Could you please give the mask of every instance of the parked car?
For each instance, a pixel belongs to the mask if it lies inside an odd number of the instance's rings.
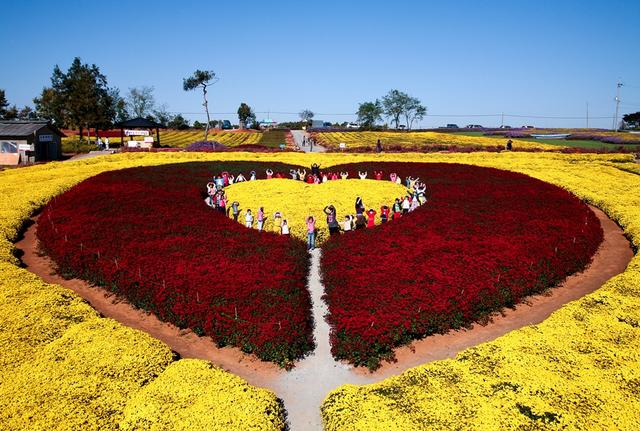
[[[483,127],[483,126],[475,124],[476,125],[472,124],[470,124],[466,126],[466,128],[471,129],[482,129]]]
[[[450,123],[445,126],[445,128],[452,129],[457,129],[460,127],[456,124]]]
[[[506,125],[502,125],[498,128],[503,129],[510,129],[513,127]]]
[[[222,123],[222,127],[220,127],[224,130],[229,130],[234,128],[229,120],[223,120]]]
[[[346,127],[347,128],[351,129],[355,129],[359,128],[359,125],[357,123],[351,122],[347,124]]]
[[[525,125],[521,127],[523,128],[521,129],[532,129],[535,127],[530,125]]]

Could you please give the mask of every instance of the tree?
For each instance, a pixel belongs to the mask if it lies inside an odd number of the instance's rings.
[[[315,114],[310,110],[308,109],[304,109],[299,113],[299,117],[300,117],[302,121],[308,122],[311,121]]]
[[[166,104],[162,104],[153,112],[154,118],[155,116],[155,121],[164,126],[167,127],[169,122],[173,119],[173,115],[169,112]]]
[[[9,105],[9,104],[6,98],[5,90],[1,89],[0,90],[0,119],[4,119],[5,117],[6,111]]]
[[[359,105],[357,113],[357,120],[360,126],[367,128],[373,127],[377,121],[381,121],[384,110],[380,101],[377,99],[373,102],[364,102]]]
[[[37,111],[43,117],[51,119],[61,127],[75,128],[79,129],[81,140],[84,128],[112,125],[115,115],[113,107],[113,101],[107,85],[107,80],[96,65],[82,64],[80,58],[76,56],[67,72],[62,72],[59,66],[55,66],[52,75],[50,88],[44,88],[39,98],[34,99]]]
[[[20,120],[33,120],[37,118],[37,116],[33,109],[29,106],[24,106],[17,114],[17,118]]]
[[[205,109],[207,120],[204,140],[207,141],[210,121],[211,121],[208,108],[207,93],[207,87],[216,83],[218,79],[215,75],[214,71],[204,71],[197,69],[190,77],[183,79],[183,91],[190,91],[200,87],[203,92],[203,105]]]
[[[390,119],[395,124],[395,128],[398,129],[400,125],[400,119],[403,115],[407,123],[406,126],[409,130],[413,122],[422,119],[427,114],[427,109],[421,103],[419,99],[412,97],[405,93],[397,90],[390,90],[388,94],[383,97],[382,102],[382,106],[384,109],[384,115]]]
[[[405,106],[403,114],[406,121],[407,129],[411,129],[414,121],[419,121],[423,119],[427,112],[427,108],[421,104],[420,100],[413,97],[409,97]]]
[[[37,97],[33,99],[36,111],[39,117],[49,119],[61,127],[65,125],[63,114],[64,116],[63,110],[61,105],[62,101],[62,97],[52,88],[44,88],[39,98]]]
[[[193,123],[192,127],[196,129],[204,129],[205,125],[206,124],[201,123],[197,120]]]
[[[631,113],[623,115],[623,121],[627,124],[628,128],[636,128],[640,127],[640,110],[639,112]]]
[[[405,112],[405,108],[410,98],[406,93],[394,89],[389,91],[389,93],[382,98],[382,105],[384,109],[384,115],[391,119],[394,124],[395,122],[395,128],[398,129],[401,115]]]
[[[133,116],[138,117],[145,118],[152,115],[155,105],[155,99],[153,93],[155,87],[145,86],[139,87],[129,88],[129,92],[126,97],[127,109]]]
[[[243,102],[239,107],[237,112],[241,128],[245,128],[251,123],[255,122],[255,114],[250,106]]]
[[[184,118],[181,114],[178,114],[175,116],[169,121],[168,126],[169,127],[173,129],[183,130],[189,128],[189,121]]]
[[[129,114],[126,108],[126,101],[120,95],[119,89],[115,87],[109,89],[109,94],[112,100],[112,109],[114,113],[114,123],[121,123],[129,119]]]
[[[19,111],[16,105],[14,104],[5,110],[4,115],[4,119],[7,120],[14,120],[18,119]]]

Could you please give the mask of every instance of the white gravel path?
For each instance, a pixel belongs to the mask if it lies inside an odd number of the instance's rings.
[[[317,153],[322,152],[326,152],[326,148],[320,145],[313,145],[313,151],[308,144],[304,146],[302,144],[304,137],[310,138],[307,132],[303,130],[292,130],[291,132],[295,142],[298,146],[302,150],[307,153],[312,152]]]

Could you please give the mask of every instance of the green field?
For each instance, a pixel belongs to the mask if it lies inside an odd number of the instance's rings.
[[[515,148],[518,142],[533,142],[576,148],[594,149],[615,150],[620,146],[613,144],[609,144],[593,140],[576,140],[554,139],[517,138],[511,138],[511,139]],[[466,131],[462,132],[455,132],[451,134],[477,137],[482,136],[495,139],[503,144],[509,139],[502,136],[485,136],[483,132]],[[636,149],[640,150],[640,145],[626,144],[624,148]]]

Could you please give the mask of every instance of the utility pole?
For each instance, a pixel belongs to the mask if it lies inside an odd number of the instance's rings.
[[[586,102],[586,127],[588,130],[589,126],[589,104],[590,103]]]
[[[501,116],[501,128],[503,128],[504,124],[504,114],[502,111]]]
[[[620,81],[619,79],[617,82],[616,98],[615,96],[616,106],[614,121],[614,132],[618,132],[619,127],[618,122],[619,107],[620,101],[620,88],[624,85]]]

